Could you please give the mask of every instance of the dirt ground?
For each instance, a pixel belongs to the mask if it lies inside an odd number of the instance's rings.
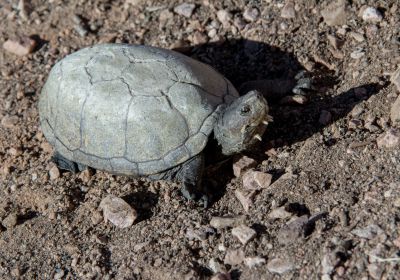
[[[202,279],[313,279],[400,279],[400,150],[377,147],[376,138],[396,126],[390,120],[390,109],[398,94],[395,86],[389,82],[390,76],[400,64],[400,3],[396,0],[310,1],[268,0],[259,1],[223,0],[190,1],[196,8],[176,8],[183,1],[97,0],[34,0],[30,1],[0,0],[0,43],[19,38],[29,38],[37,43],[32,53],[17,56],[3,47],[0,51],[0,279]],[[273,184],[248,196],[249,210],[245,210],[237,196],[238,191],[245,193],[242,178],[233,176],[231,160],[218,169],[213,165],[206,170],[205,179],[215,184],[216,201],[206,210],[189,203],[180,196],[178,184],[114,176],[101,171],[73,174],[66,172],[59,174],[50,160],[53,151],[40,131],[37,101],[49,71],[56,61],[81,48],[102,42],[142,44],[175,49],[215,67],[238,87],[246,81],[268,78],[290,80],[302,69],[314,80],[315,90],[298,99],[269,96],[273,121],[259,146],[245,155],[256,160],[256,170],[273,175]],[[130,228],[121,229],[104,220],[98,204],[109,194],[121,197],[137,210],[139,217]],[[245,246],[236,237],[231,227],[246,225],[257,233]],[[212,217],[228,217],[233,226],[209,225]],[[377,13],[365,19],[366,7],[376,8]],[[336,2],[334,6],[327,7],[327,2]],[[347,3],[342,10],[340,2]]]

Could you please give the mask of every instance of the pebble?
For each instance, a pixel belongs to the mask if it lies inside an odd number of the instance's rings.
[[[242,156],[242,157],[235,161],[233,165],[233,172],[236,177],[238,177],[245,171],[256,166],[257,164],[257,162],[253,159],[246,156]]]
[[[344,41],[339,39],[336,36],[329,34],[327,36],[328,41],[332,47],[335,47],[333,48],[337,49],[341,48],[344,43]]]
[[[324,110],[322,110],[319,117],[319,123],[323,125],[327,125],[331,122],[332,118],[332,114],[328,111]]]
[[[399,146],[400,144],[400,132],[397,130],[393,128],[392,128],[387,131],[381,134],[377,139],[377,145],[379,148],[392,149],[393,149]]]
[[[400,65],[397,70],[391,75],[390,79],[391,83],[392,83],[396,86],[398,91],[400,91]]]
[[[260,266],[265,264],[266,262],[265,258],[259,257],[260,256],[256,256],[254,257],[246,257],[244,260],[245,265],[249,267],[251,270],[254,267]]]
[[[61,279],[63,278],[65,274],[64,270],[59,270],[58,272],[54,274],[54,278],[52,279]]]
[[[364,35],[361,34],[357,32],[350,32],[349,35],[354,38],[357,42],[363,42],[365,40]]]
[[[218,273],[214,275],[213,275],[210,280],[231,280],[230,274],[228,273]]]
[[[206,230],[196,229],[197,230],[190,228],[186,230],[186,232],[185,236],[190,240],[198,240],[202,241],[207,239],[207,232]]]
[[[210,223],[210,224],[213,228],[220,229],[229,227],[233,227],[243,223],[244,219],[244,216],[236,216],[232,217],[226,216],[228,217],[212,217]]]
[[[321,270],[322,274],[328,275],[332,273],[335,268],[339,263],[340,261],[340,259],[334,250],[333,252],[330,251],[324,255],[321,261]]]
[[[1,121],[1,125],[6,128],[13,128],[17,124],[19,120],[18,116],[4,116]]]
[[[7,216],[7,217],[3,219],[2,224],[5,228],[10,229],[16,226],[18,221],[18,217],[17,214],[13,213],[12,213]]]
[[[93,211],[92,215],[91,216],[91,220],[93,225],[96,225],[100,223],[103,219],[103,217],[100,211]]]
[[[12,40],[10,39],[3,43],[3,48],[7,51],[16,55],[20,56],[24,56],[33,52],[37,44],[38,43],[34,40],[28,37],[23,37],[16,40]]]
[[[295,94],[297,95],[292,95],[283,97],[280,101],[281,104],[298,104],[303,105],[307,103],[308,99],[306,96],[302,95],[301,95]]]
[[[380,22],[383,18],[382,14],[376,8],[372,7],[366,7],[362,13],[362,19],[366,22],[371,22],[375,23]]]
[[[348,123],[348,128],[354,130],[358,128],[361,128],[363,126],[363,122],[361,120],[357,119],[350,119]]]
[[[253,204],[252,198],[254,195],[254,191],[248,192],[244,192],[239,190],[235,190],[235,195],[236,197],[242,205],[246,213],[247,212],[248,212],[250,208]]]
[[[198,31],[195,31],[192,37],[192,40],[191,40],[193,44],[198,45],[204,44],[208,42],[208,36],[202,32]]]
[[[285,4],[282,9],[281,12],[281,17],[284,18],[290,19],[291,18],[295,18],[295,11],[294,4],[293,0],[286,0]]]
[[[174,12],[185,17],[190,18],[192,15],[196,6],[194,5],[196,4],[188,3],[183,3],[175,7],[174,8]]]
[[[382,279],[382,276],[384,269],[385,268],[381,265],[377,263],[372,263],[367,265],[367,269],[369,274],[372,278],[377,280]]]
[[[243,13],[243,17],[246,21],[251,22],[253,22],[257,20],[260,14],[258,9],[250,7],[249,7],[245,9]]]
[[[259,190],[265,188],[266,188],[271,184],[272,180],[272,175],[270,174],[250,169],[243,174],[243,178],[242,182],[245,189],[252,190]]]
[[[233,228],[231,232],[233,236],[234,236],[239,239],[240,242],[244,245],[248,243],[248,242],[256,236],[256,231],[253,229],[249,227],[244,225],[240,225],[240,226]]]
[[[398,96],[396,100],[392,106],[391,109],[390,116],[391,120],[393,123],[400,122],[400,96]]]
[[[379,235],[383,233],[383,231],[378,225],[374,224],[371,224],[363,228],[358,228],[351,231],[351,233],[361,238],[368,239],[372,239]]]
[[[344,25],[346,22],[346,1],[344,0],[337,0],[332,2],[326,7],[326,8],[321,11],[321,14],[323,18],[325,23],[330,26],[340,25]]]
[[[50,168],[49,172],[50,180],[55,180],[59,178],[60,176],[60,171],[57,166],[54,165],[54,166]]]
[[[288,272],[294,268],[294,267],[293,263],[286,259],[279,258],[275,258],[270,261],[269,261],[267,265],[267,269],[272,273],[281,274]]]
[[[109,195],[103,199],[100,204],[100,207],[103,211],[104,219],[109,221],[117,227],[122,228],[130,227],[137,218],[137,214],[136,210],[132,208],[129,204],[122,199],[113,195]]]
[[[350,57],[354,59],[359,59],[365,55],[365,51],[362,49],[358,49],[354,50],[354,51],[350,53]]]
[[[284,219],[288,218],[292,216],[292,213],[289,212],[285,210],[285,206],[281,206],[283,207],[279,207],[273,210],[268,214],[268,218],[273,219]]]
[[[233,266],[241,264],[243,262],[245,257],[244,253],[242,249],[238,249],[234,250],[229,250],[226,254],[224,260],[224,264],[228,264]]]
[[[222,23],[224,27],[229,26],[229,24],[233,17],[231,13],[229,11],[225,10],[218,10],[216,16],[217,14],[217,19]]]
[[[226,270],[224,266],[218,261],[214,258],[211,258],[209,261],[208,266],[214,274],[215,273],[222,273],[226,272]]]
[[[303,215],[286,224],[279,230],[278,235],[278,242],[282,244],[288,244],[296,242],[303,238],[308,225],[309,220],[307,216]]]

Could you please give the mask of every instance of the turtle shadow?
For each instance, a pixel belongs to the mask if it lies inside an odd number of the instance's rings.
[[[385,82],[363,84],[338,94],[330,95],[325,94],[339,82],[335,72],[316,62],[311,72],[306,71],[294,54],[262,42],[243,39],[237,40],[233,39],[222,42],[211,43],[185,48],[178,51],[212,66],[231,81],[238,90],[242,84],[250,81],[267,79],[287,82],[283,84],[288,88],[280,89],[275,93],[266,95],[274,121],[268,128],[261,144],[253,150],[245,153],[260,161],[267,159],[265,151],[270,148],[277,148],[303,141],[324,130],[324,128],[347,116],[355,106],[378,92],[389,84]],[[277,102],[283,97],[292,94],[291,89],[296,83],[296,75],[303,70],[313,81],[314,91],[308,91],[306,96],[309,101],[302,105],[284,105]],[[221,177],[228,176],[222,180],[227,183],[233,178],[232,172],[224,172],[217,175],[221,182]],[[323,143],[328,147],[336,144],[334,137],[328,137]],[[325,120],[320,121],[322,111],[329,116]],[[216,197],[221,197],[220,191]]]

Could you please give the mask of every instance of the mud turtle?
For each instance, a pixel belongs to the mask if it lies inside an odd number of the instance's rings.
[[[267,101],[257,91],[252,91],[241,97],[230,82],[210,66],[173,51],[152,47],[121,44],[104,44],[82,49],[66,57],[54,65],[42,90],[39,102],[40,121],[42,130],[46,138],[56,149],[53,158],[60,168],[76,172],[88,166],[113,173],[134,176],[149,176],[153,178],[176,180],[182,182],[182,193],[187,199],[192,199],[201,194],[201,178],[203,170],[203,151],[212,132],[222,149],[222,153],[226,155],[237,153],[253,145],[264,132],[269,120]],[[205,195],[202,199],[207,202]]]

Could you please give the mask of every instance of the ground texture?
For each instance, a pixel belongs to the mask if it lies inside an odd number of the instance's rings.
[[[390,77],[400,63],[400,6],[397,0],[379,1],[361,0],[355,1],[211,0],[184,2],[125,0],[18,1],[4,0],[0,2],[0,44],[5,43],[0,52],[0,279],[171,279],[353,279],[400,279],[400,151],[395,123],[389,117],[398,92]],[[301,69],[314,79],[315,90],[296,97],[269,96],[274,123],[270,125],[260,145],[245,155],[255,160],[254,170],[272,175],[272,184],[255,191],[247,192],[242,175],[233,175],[234,161],[208,166],[204,181],[213,183],[217,196],[209,209],[203,209],[181,198],[178,184],[134,179],[91,171],[74,174],[59,171],[50,160],[53,151],[41,132],[37,107],[38,98],[52,64],[74,51],[99,42],[118,42],[150,45],[173,49],[211,65],[227,77],[237,87],[248,81],[266,78],[291,81]],[[99,202],[109,194],[121,197],[137,210],[138,218],[130,228],[121,229],[104,221]],[[393,149],[384,148],[391,143],[376,142],[380,134],[391,132]],[[252,238],[245,245],[236,237],[238,231],[247,231]],[[213,217],[229,217],[225,226],[211,221]],[[17,40],[22,40],[22,45],[16,50]]]

